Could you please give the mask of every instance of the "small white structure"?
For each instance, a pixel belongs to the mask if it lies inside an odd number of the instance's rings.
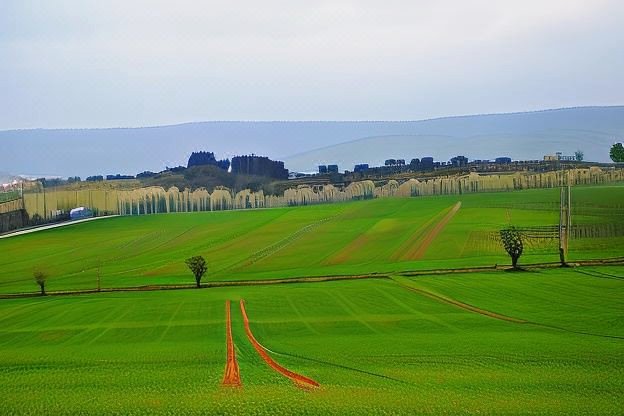
[[[89,218],[93,216],[93,212],[87,208],[85,207],[79,207],[72,209],[70,212],[70,219],[74,220],[75,219]]]

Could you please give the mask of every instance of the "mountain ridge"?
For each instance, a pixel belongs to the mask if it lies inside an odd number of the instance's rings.
[[[531,114],[583,109],[599,109],[624,108],[624,105],[608,105],[602,106],[596,105],[584,106],[562,107],[534,110],[493,113],[478,113],[435,117],[419,119],[385,120],[380,119],[376,120],[331,120],[327,119],[309,120],[255,120],[251,119],[247,120],[209,120],[191,121],[175,123],[140,126],[123,126],[101,127],[80,127],[76,128],[68,127],[52,128],[42,127],[24,128],[0,129],[0,133],[9,132],[36,131],[42,130],[51,131],[100,130],[122,130],[151,129],[186,126],[195,124],[226,123],[256,123],[260,124],[265,123],[372,123],[415,123],[442,120],[476,117],[503,116],[508,115]]]
[[[608,160],[606,145],[624,136],[624,106],[589,106],[525,112],[451,116],[415,121],[223,121],[193,122],[174,125],[126,128],[120,127],[100,129],[33,129],[0,131],[0,167],[7,172],[42,172],[52,176],[85,176],[101,174],[135,174],[146,170],[159,171],[172,166],[185,165],[191,152],[202,150],[214,152],[218,158],[254,153],[285,161],[288,169],[296,171],[314,171],[318,164],[338,163],[342,169],[352,169],[355,162],[377,164],[388,158],[406,158],[432,156],[441,161],[462,153],[472,159],[487,158],[485,150],[505,143],[504,154],[516,159],[536,159],[551,151],[575,151],[569,146],[582,146],[589,160],[603,162]],[[370,148],[368,153],[356,148],[364,144]],[[341,156],[336,158],[336,151],[341,149]],[[438,136],[447,136],[448,140],[440,140]]]

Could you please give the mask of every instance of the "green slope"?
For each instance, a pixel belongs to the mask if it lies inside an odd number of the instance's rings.
[[[0,240],[0,294],[36,290],[32,277],[32,269],[40,268],[50,272],[49,290],[95,288],[99,269],[103,287],[191,283],[192,279],[183,260],[192,255],[204,255],[209,263],[208,280],[244,280],[348,274],[504,264],[510,262],[499,243],[492,239],[500,229],[509,225],[526,226],[556,225],[558,221],[558,189],[501,193],[394,199],[390,198],[330,205],[231,212],[166,214],[137,217],[121,217],[74,225]],[[624,186],[575,188],[573,192],[573,224],[622,224],[624,217]],[[575,239],[570,244],[572,260],[621,256],[624,248],[624,236]],[[449,208],[462,201],[461,209],[435,237],[418,260],[406,254],[415,251]],[[527,248],[521,262],[557,262],[557,242],[553,240],[544,246]]]
[[[623,405],[624,340],[586,335],[534,325],[512,323],[487,317],[408,290],[393,280],[374,280],[175,291],[88,295],[69,297],[2,300],[0,306],[0,414],[51,413],[170,413],[339,414],[383,413],[466,414],[618,414]],[[490,310],[573,330],[624,336],[624,282],[617,279],[600,279],[567,269],[529,275],[502,273],[474,276],[407,279],[407,283]],[[247,342],[237,301],[244,297],[253,331],[281,365],[319,381],[321,389],[309,392],[300,390],[261,361]],[[225,364],[224,300],[232,299],[233,331],[243,384],[240,390],[219,387]],[[622,268],[611,268],[609,274],[624,274]]]

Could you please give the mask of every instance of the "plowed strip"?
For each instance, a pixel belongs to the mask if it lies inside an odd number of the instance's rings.
[[[251,343],[263,360],[273,369],[293,381],[298,387],[307,388],[320,387],[319,383],[309,378],[293,372],[280,365],[271,358],[268,353],[266,348],[259,343],[255,338],[250,328],[248,317],[244,305],[244,300],[240,299],[240,308],[243,316],[245,329],[248,337]]]
[[[236,358],[234,344],[232,336],[230,306],[230,302],[228,299],[225,304],[226,306],[226,334],[227,354],[226,365],[222,385],[229,387],[237,387],[241,386],[240,373],[238,364]]]
[[[418,248],[411,259],[414,260],[420,260],[424,255],[431,244],[454,216],[461,207],[461,202],[458,202],[445,216],[445,217],[434,226],[424,238],[420,244]]]

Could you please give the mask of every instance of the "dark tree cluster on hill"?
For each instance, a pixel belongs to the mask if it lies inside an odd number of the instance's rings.
[[[90,176],[86,178],[86,181],[93,182],[99,181],[103,181],[104,179],[105,178],[101,175],[93,175],[95,176]]]
[[[135,179],[135,177],[131,175],[125,175],[117,174],[115,175],[108,175],[106,176],[106,180],[120,180]]]
[[[233,174],[253,175],[273,178],[278,179],[288,179],[288,170],[284,168],[284,162],[271,160],[267,157],[252,155],[246,156],[237,156],[232,159],[231,165]]]
[[[194,166],[205,166],[203,165],[215,166],[228,172],[230,165],[229,159],[217,160],[216,159],[213,152],[199,151],[201,152],[193,152],[189,158],[187,165],[188,169]]]
[[[620,163],[620,162],[624,162],[624,145],[621,143],[617,143],[612,146],[612,147],[610,151],[610,156],[613,162]]]
[[[145,172],[138,173],[136,176],[137,179],[142,179],[149,178],[153,177],[157,175],[155,172],[147,171],[143,171]]]
[[[66,179],[56,178],[49,179],[47,178],[41,178],[37,179],[43,186],[47,188],[50,187],[54,187],[61,186],[78,182],[82,181],[81,180],[81,178],[77,176],[73,177],[70,177],[65,180]]]

